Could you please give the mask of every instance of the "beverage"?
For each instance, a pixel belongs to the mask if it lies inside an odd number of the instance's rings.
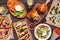
[[[27,4],[30,6],[34,5],[33,4],[33,0],[27,0]]]

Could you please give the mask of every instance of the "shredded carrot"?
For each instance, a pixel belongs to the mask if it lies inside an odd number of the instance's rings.
[[[54,30],[59,36],[60,34],[60,29],[56,28]]]
[[[15,5],[17,4],[21,4],[23,6],[19,1],[15,0],[14,1],[10,0],[8,2],[8,6],[11,11],[14,12],[15,12]]]
[[[15,10],[14,6],[18,3],[16,0],[15,1],[9,0],[9,2],[8,6],[10,10],[14,12]]]

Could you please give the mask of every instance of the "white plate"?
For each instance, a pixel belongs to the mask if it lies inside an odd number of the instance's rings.
[[[45,24],[40,24],[38,25],[37,25],[34,31],[34,33],[35,37],[39,40],[47,40],[51,35],[51,29],[49,25]],[[38,37],[36,33],[36,29],[39,28],[37,27],[42,25],[44,25],[49,27],[50,31],[48,37],[44,38],[46,39],[38,38]]]

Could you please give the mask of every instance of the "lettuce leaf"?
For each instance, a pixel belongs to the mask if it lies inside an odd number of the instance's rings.
[[[16,16],[20,16],[24,15],[24,9],[20,10],[22,11],[16,11],[15,14]]]

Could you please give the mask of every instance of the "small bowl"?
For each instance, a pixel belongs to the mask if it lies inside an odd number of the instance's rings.
[[[35,27],[35,24],[34,23],[30,23],[29,26],[29,27],[30,30],[34,30]],[[31,25],[34,26],[34,28],[31,28]]]
[[[0,15],[6,15],[8,11],[7,7],[5,6],[0,6],[1,7],[4,9],[2,10],[4,11],[0,12]]]

